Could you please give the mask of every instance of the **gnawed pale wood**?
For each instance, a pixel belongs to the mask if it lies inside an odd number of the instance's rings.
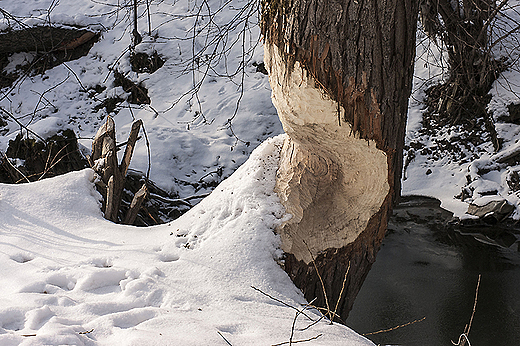
[[[134,196],[131,203],[129,210],[127,212],[124,222],[126,224],[133,224],[138,214],[139,210],[141,207],[148,193],[148,191],[146,185],[147,184],[143,184],[143,185],[140,189]]]
[[[108,182],[109,178],[115,174],[115,170],[117,170],[117,158],[115,150],[115,140],[111,137],[107,136],[103,138],[103,142],[100,159],[104,160],[104,163],[102,171],[102,177],[103,181]]]
[[[94,162],[101,157],[104,144],[104,138],[108,136],[115,141],[115,124],[113,118],[107,115],[107,120],[98,130],[93,140],[92,144],[91,161]]]
[[[354,241],[367,226],[370,217],[379,210],[389,191],[387,157],[384,151],[377,149],[374,141],[359,138],[347,122],[338,127],[338,105],[317,88],[315,80],[304,71],[297,61],[289,77],[284,73],[285,65],[276,48],[267,43],[265,47],[265,59],[272,87],[272,98],[285,131],[288,135],[282,150],[280,166],[277,176],[276,190],[288,213],[292,214],[292,218],[281,227],[282,249],[308,264],[314,256],[329,248],[340,248]]]
[[[120,167],[120,171],[122,176],[126,176],[127,170],[129,166],[134,149],[136,141],[137,141],[140,128],[142,125],[142,121],[143,120],[139,119],[132,124],[132,126],[127,143],[125,151]]]
[[[108,181],[107,188],[106,208],[105,209],[105,218],[111,221],[116,222],[117,220],[117,209],[114,214],[114,197],[115,187],[114,176],[111,176]]]

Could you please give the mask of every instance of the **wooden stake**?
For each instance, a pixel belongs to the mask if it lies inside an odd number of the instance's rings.
[[[105,213],[105,218],[111,221],[115,222],[117,217],[117,213],[115,217],[114,217],[113,213],[114,207],[113,209],[114,197],[114,178],[115,177],[111,176],[108,181],[107,196],[106,206]]]
[[[140,208],[146,197],[148,193],[148,191],[146,185],[147,184],[143,184],[143,185],[140,189],[134,196],[129,209],[126,215],[124,222],[124,224],[133,224],[136,218]]]
[[[115,123],[111,117],[107,117],[106,123],[101,126],[96,135],[93,141],[92,148],[92,154],[90,160],[92,166],[101,177],[101,179],[107,186],[105,209],[105,218],[114,222],[118,222],[118,216],[127,172],[138,136],[141,126],[143,125],[142,120],[138,120],[133,123],[126,146],[125,152],[120,165],[118,165],[116,150]],[[128,214],[125,218],[125,223],[133,223],[144,199],[147,193],[147,189],[144,185],[135,197]],[[95,162],[100,159],[104,159],[104,162],[99,161]]]
[[[142,121],[143,120],[139,119],[132,124],[132,126],[127,143],[125,151],[120,167],[121,176],[125,177],[132,157],[136,141],[137,141],[140,128],[142,125]]]

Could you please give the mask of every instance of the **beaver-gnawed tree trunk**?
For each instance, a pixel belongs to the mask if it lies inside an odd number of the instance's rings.
[[[277,177],[276,189],[286,209],[293,217],[279,229],[286,258],[284,268],[309,301],[317,297],[317,304],[334,310],[342,292],[338,313],[345,319],[375,258],[385,232],[392,205],[399,196],[407,107],[411,90],[415,50],[415,37],[418,9],[416,0],[264,0],[262,10],[262,29],[265,39],[265,62],[269,73],[273,100],[287,136]],[[323,279],[324,291],[315,267]]]

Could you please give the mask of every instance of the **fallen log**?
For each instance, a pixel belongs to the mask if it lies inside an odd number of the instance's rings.
[[[99,37],[99,34],[85,29],[68,28],[49,26],[36,26],[26,28],[19,30],[13,30],[0,34],[0,55],[22,52],[44,52],[72,50],[88,42],[93,41]]]

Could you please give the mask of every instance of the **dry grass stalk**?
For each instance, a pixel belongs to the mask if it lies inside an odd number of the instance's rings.
[[[344,291],[346,282],[350,268],[350,261],[349,261],[347,269],[345,273],[344,278],[342,282],[342,287],[337,301],[333,312],[331,311],[326,290],[323,280],[319,272],[316,264],[315,259],[308,245],[304,239],[303,242],[306,246],[308,250],[312,260],[313,265],[316,271],[318,277],[320,281],[325,302],[326,306],[326,312],[325,316],[330,320],[331,325],[336,317],[345,324],[341,317],[337,313],[338,308]],[[313,307],[319,310],[323,310],[323,308],[317,307]]]
[[[366,336],[378,334],[388,332],[404,327],[420,322],[424,321],[426,318],[427,317],[423,317],[423,318],[412,321],[407,323],[390,328],[373,332],[362,334],[362,336]]]
[[[465,326],[464,332],[459,336],[459,339],[457,343],[456,343],[452,341],[452,344],[458,346],[465,346],[467,342],[468,346],[471,346],[468,335],[469,335],[473,321],[476,310],[476,307],[477,303],[480,284],[481,278],[481,274],[479,274],[476,287],[475,294],[474,302],[472,312],[469,323]]]
[[[7,162],[7,164],[19,174],[23,177],[18,181],[16,183],[20,182],[20,181],[25,179],[29,184],[30,180],[15,166],[11,163],[9,159],[6,155],[6,154],[2,152],[2,153],[4,157],[5,162]]]
[[[345,286],[345,285],[350,268],[350,261],[349,261],[347,269],[345,273],[344,278],[342,283],[342,287],[337,301],[336,304],[333,314],[333,316],[334,316],[338,315],[336,313],[339,306],[339,304],[341,300]],[[332,320],[331,318],[331,322],[332,324]]]
[[[326,316],[330,319],[331,323],[333,319],[329,305],[328,299],[325,287],[324,282],[320,274],[316,264],[315,259],[306,241],[304,239],[303,242],[306,246],[308,250],[312,260],[313,265],[316,271],[316,272],[321,284],[327,311]]]
[[[220,331],[217,331],[217,332],[229,346],[232,346],[232,344],[222,335]]]

